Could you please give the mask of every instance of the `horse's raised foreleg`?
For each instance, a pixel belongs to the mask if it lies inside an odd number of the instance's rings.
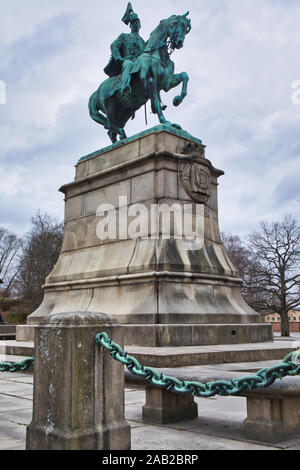
[[[182,84],[182,89],[181,94],[175,97],[173,101],[174,106],[179,106],[187,95],[187,87],[189,79],[189,75],[185,72],[180,73],[182,74],[175,74],[171,75],[167,78],[166,83],[163,89],[163,90],[167,92],[171,89],[177,87],[181,82]]]

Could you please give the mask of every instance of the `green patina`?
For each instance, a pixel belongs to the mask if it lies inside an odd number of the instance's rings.
[[[124,139],[119,141],[114,144],[101,149],[82,157],[78,162],[78,163],[100,155],[109,151],[120,147],[124,145],[135,141],[142,137],[155,133],[157,134],[161,132],[168,132],[172,134],[194,142],[202,145],[202,141],[198,138],[194,137],[187,132],[181,129],[177,129],[169,125],[159,125],[134,135],[129,138]]]
[[[153,114],[157,114],[160,124],[166,124],[176,129],[181,129],[180,125],[168,122],[162,113],[167,108],[162,102],[160,94],[161,90],[167,92],[182,83],[181,94],[175,97],[173,101],[174,106],[179,106],[187,94],[187,86],[189,78],[186,72],[174,74],[175,66],[169,57],[174,50],[183,48],[185,37],[191,30],[191,23],[188,17],[188,12],[184,15],[174,15],[160,22],[158,26],[152,33],[146,44],[139,34],[141,23],[130,2],[122,20],[126,25],[130,25],[131,33],[127,34],[123,33],[111,44],[111,58],[104,71],[109,77],[89,99],[89,110],[91,118],[108,130],[108,134],[112,142],[116,142],[119,135],[120,140],[127,140],[124,128],[129,119],[134,119],[136,111],[150,100]]]
[[[217,395],[224,396],[234,396],[256,389],[265,388],[270,386],[278,379],[282,380],[286,376],[295,376],[300,374],[300,351],[295,351],[286,356],[282,362],[273,366],[259,370],[256,374],[248,375],[230,380],[217,380],[213,382],[202,383],[194,380],[182,380],[174,376],[168,376],[163,374],[158,370],[143,365],[134,357],[123,351],[122,347],[110,339],[107,333],[103,332],[96,335],[95,343],[102,346],[107,350],[114,360],[118,361],[125,365],[132,374],[141,377],[154,386],[161,387],[170,392],[181,394],[189,393],[195,396],[209,398]]]

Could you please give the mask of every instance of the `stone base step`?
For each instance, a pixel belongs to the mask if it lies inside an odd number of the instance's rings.
[[[0,341],[5,340],[12,340],[16,339],[16,326],[14,325],[0,324]]]
[[[250,343],[259,343],[272,342],[273,338],[272,325],[265,323],[214,323],[196,324],[192,323],[188,324],[171,324],[123,324],[125,341],[127,345],[146,347],[155,347],[159,348],[164,347],[199,347],[223,344],[232,345]]]
[[[125,341],[126,345],[138,345],[144,347],[171,347],[208,346],[222,344],[232,345],[233,344],[258,343],[264,343],[273,340],[273,334],[271,325],[264,323],[233,323],[181,324],[123,324]],[[17,328],[17,333],[16,340],[22,342],[33,341],[34,337],[34,325],[19,325]]]
[[[12,334],[0,334],[0,341],[8,340],[12,340],[16,339],[16,334],[10,333]]]
[[[19,356],[26,356],[26,358],[31,357],[34,355],[34,343],[32,342],[22,342],[11,340],[7,340],[9,341],[0,341],[0,354],[8,356],[16,355]]]
[[[260,361],[283,360],[286,355],[295,350],[297,350],[297,346],[290,342],[284,342],[276,341],[273,343],[262,343],[229,345],[183,347],[151,348],[132,346],[125,347],[126,351],[137,359],[142,364],[151,367],[177,367],[199,365],[205,365],[229,363],[254,362]]]
[[[0,362],[4,362],[17,363],[22,362],[27,359],[28,359],[28,356],[10,355],[4,354],[0,354]],[[1,375],[0,377],[1,379]]]
[[[135,357],[144,365],[151,367],[174,367],[217,364],[251,362],[277,360],[279,361],[292,351],[297,350],[299,346],[292,341],[280,341],[276,340],[275,342],[231,345],[203,346],[169,347],[151,347],[125,346],[125,350],[131,355]],[[34,355],[34,342],[0,341],[0,353],[8,356],[15,355],[30,357]]]

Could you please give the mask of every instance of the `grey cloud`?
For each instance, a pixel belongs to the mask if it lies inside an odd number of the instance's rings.
[[[298,62],[300,41],[299,30],[300,6],[298,1],[270,0],[163,0],[144,1],[135,0],[133,4],[142,21],[142,34],[145,39],[162,18],[190,10],[193,28],[186,40],[185,47],[173,55],[177,72],[185,70],[190,74],[189,94],[180,108],[173,108],[172,101],[177,89],[162,97],[168,106],[166,116],[203,140],[207,146],[207,155],[217,167],[225,170],[226,174],[220,181],[220,220],[222,230],[244,233],[262,219],[278,219],[288,207],[297,183],[288,184],[290,174],[297,174],[297,163],[300,156],[299,126],[300,122],[300,106],[291,105],[291,82],[300,78]],[[0,204],[0,220],[20,233],[38,208],[60,218],[64,215],[62,197],[57,191],[61,184],[71,181],[78,158],[109,144],[106,132],[89,118],[87,107],[88,98],[104,78],[103,68],[109,57],[109,43],[122,31],[128,30],[120,21],[128,2],[101,0],[54,0],[41,4],[39,0],[15,0],[4,4],[2,14],[6,20],[0,33],[0,79],[7,81],[8,102],[6,106],[0,106],[0,176],[7,175]],[[143,109],[128,126],[128,136],[140,131],[145,127]],[[300,206],[293,202],[294,217],[300,216]],[[157,119],[149,114],[149,127],[157,124]]]

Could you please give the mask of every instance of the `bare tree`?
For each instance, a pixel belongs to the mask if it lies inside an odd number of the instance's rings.
[[[48,215],[38,213],[32,220],[32,229],[25,237],[21,258],[22,263],[18,279],[19,292],[22,297],[32,302],[32,307],[35,308],[39,305],[43,297],[43,291],[42,286],[45,282],[45,279],[51,271],[57,260],[61,250],[64,230],[63,224],[59,223]]]
[[[0,305],[2,311],[3,306],[12,288],[16,278],[20,270],[20,263],[18,257],[22,244],[22,240],[13,233],[4,228],[0,228],[0,278],[2,282],[1,284]],[[2,318],[0,313],[0,323]]]
[[[241,238],[241,237],[223,232],[221,235],[222,241],[230,260],[238,271],[241,278],[245,281],[246,276],[247,278],[248,267],[252,257],[251,251],[245,245]]]
[[[295,220],[290,216],[285,216],[281,222],[271,223],[261,222],[259,230],[250,234],[248,238],[249,246],[255,261],[255,272],[252,278],[252,290],[256,290],[257,304],[257,308],[261,310],[277,312],[281,318],[281,332],[282,336],[290,336],[288,311],[300,305],[300,227]]]
[[[238,271],[240,276],[243,281],[241,292],[246,301],[251,307],[255,309],[257,304],[257,293],[255,289],[253,289],[253,281],[256,277],[256,263],[255,258],[248,246],[242,238],[238,236],[223,232],[221,235],[222,241],[230,260]]]

